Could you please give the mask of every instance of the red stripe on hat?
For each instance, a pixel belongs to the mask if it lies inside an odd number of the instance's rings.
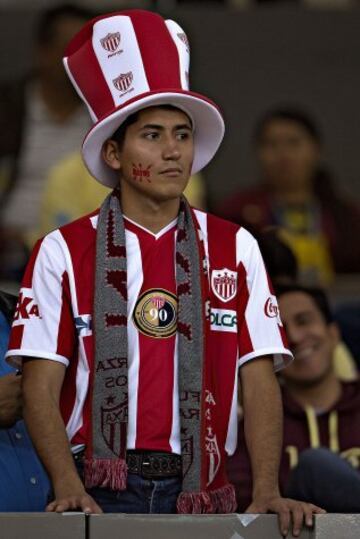
[[[129,12],[139,46],[147,79],[151,90],[169,88],[181,88],[180,65],[178,51],[162,17],[154,13],[147,12],[145,17],[144,12],[137,11],[133,12]]]
[[[86,100],[90,105],[96,116],[100,118],[107,114],[109,110],[113,109],[115,105],[113,98],[94,52],[91,41],[87,41],[75,52],[68,58],[68,68]]]

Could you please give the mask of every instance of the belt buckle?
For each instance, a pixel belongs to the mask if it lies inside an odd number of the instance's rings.
[[[153,473],[151,473],[151,463],[149,455],[144,454],[146,455],[142,455],[140,467],[140,472],[143,478],[148,479],[154,479],[155,477]]]

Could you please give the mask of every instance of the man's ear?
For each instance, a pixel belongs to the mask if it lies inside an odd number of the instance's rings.
[[[102,151],[102,157],[108,166],[114,170],[120,170],[121,166],[120,158],[120,154],[118,144],[115,140],[109,139],[103,144]]]

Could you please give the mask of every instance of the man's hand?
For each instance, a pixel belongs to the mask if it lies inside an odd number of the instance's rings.
[[[313,514],[324,514],[326,511],[315,505],[277,496],[254,499],[245,512],[254,514],[263,513],[274,513],[278,514],[279,520],[280,532],[285,538],[289,532],[291,520],[293,524],[293,536],[297,537],[300,533],[305,520],[306,526],[313,527]]]
[[[21,419],[22,415],[22,404],[21,381],[21,376],[17,376],[16,374],[8,374],[0,378],[0,428],[8,428],[15,424],[17,420]]]
[[[60,513],[68,511],[73,511],[80,510],[88,514],[100,514],[104,512],[102,510],[90,495],[88,495],[84,489],[80,489],[77,491],[72,490],[71,494],[61,493],[50,503],[47,505],[46,510],[48,512],[55,512]]]

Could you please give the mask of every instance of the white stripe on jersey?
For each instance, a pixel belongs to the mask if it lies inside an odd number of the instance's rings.
[[[237,411],[238,405],[238,376],[236,376],[235,381],[232,400],[227,434],[225,446],[225,450],[228,455],[232,455],[235,451],[237,444],[238,415]]]
[[[174,363],[173,402],[172,427],[169,442],[172,452],[177,454],[181,454],[180,431],[179,399],[178,376],[178,336],[176,333],[175,346],[174,359]]]
[[[136,328],[132,319],[132,315],[143,281],[143,275],[141,253],[138,237],[131,231],[125,229],[126,239],[127,261],[127,277],[128,299],[128,323],[127,327],[128,337],[128,387],[129,385],[128,397],[129,401],[127,439],[127,449],[135,449],[137,426],[137,408],[138,396],[139,376],[140,358],[138,330]]]
[[[89,379],[89,368],[84,346],[83,338],[79,334],[78,361],[76,375],[76,398],[75,405],[69,418],[66,427],[66,431],[70,441],[83,425],[83,409],[88,391]],[[66,260],[70,291],[72,302],[72,309],[75,318],[79,316],[79,311],[77,299],[76,286],[72,261],[68,246],[59,230],[55,231],[58,236],[58,240],[62,247],[62,251]]]
[[[67,366],[69,362],[67,358],[57,353],[58,343],[58,330],[61,314],[61,309],[53,308],[59,304],[59,300],[62,296],[62,282],[57,275],[63,275],[66,270],[66,265],[64,257],[59,245],[57,234],[53,233],[45,238],[41,244],[38,256],[35,262],[31,289],[26,289],[33,298],[35,304],[41,305],[40,316],[31,318],[26,321],[26,329],[23,333],[20,356],[27,350],[33,350],[32,357],[36,357],[59,361]],[[44,324],[41,310],[47,313],[46,323]],[[44,269],[45,264],[54,270],[50,272]]]

